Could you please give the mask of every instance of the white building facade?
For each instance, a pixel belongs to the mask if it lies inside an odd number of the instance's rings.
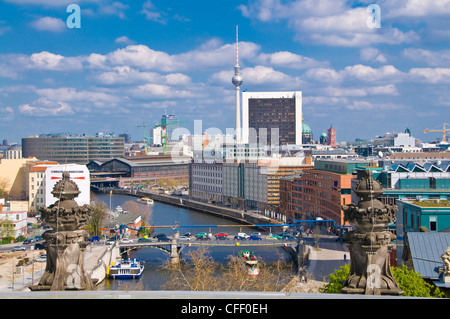
[[[80,193],[74,200],[76,201],[79,206],[88,205],[90,204],[90,176],[89,171],[86,165],[72,164],[66,164],[64,165],[59,165],[48,167],[45,173],[45,206],[47,207],[55,203],[58,199],[51,193],[56,183],[62,179],[62,174],[65,172],[69,172],[71,180],[76,183],[79,189]]]

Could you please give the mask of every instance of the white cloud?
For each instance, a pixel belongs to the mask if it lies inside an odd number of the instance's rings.
[[[399,94],[394,84],[390,84],[385,86],[363,87],[358,87],[360,88],[354,87],[328,87],[324,90],[327,94],[327,95],[339,97],[358,97],[372,95],[397,95]]]
[[[48,17],[43,17],[30,23],[31,26],[36,29],[42,31],[60,32],[64,31],[67,27],[65,22],[58,18]]]
[[[266,65],[284,67],[295,69],[303,69],[315,67],[326,66],[329,64],[326,62],[321,62],[311,58],[303,56],[287,51],[279,51],[277,52],[268,54],[264,53],[259,54],[256,58],[255,61]]]
[[[198,96],[190,91],[186,90],[182,90],[174,89],[167,85],[155,84],[144,84],[130,90],[131,95],[136,98],[145,99],[153,98],[158,99],[164,98],[165,99],[169,99],[190,98]]]
[[[161,14],[150,0],[148,0],[143,4],[142,9],[139,13],[144,14],[146,19],[152,21],[157,22],[162,24],[166,24],[167,23],[167,19],[163,17],[163,14]]]
[[[33,105],[27,104],[23,104],[18,107],[20,113],[27,115],[35,116],[40,117],[54,116],[65,115],[69,115],[74,114],[74,112],[69,104],[62,102],[57,102],[49,101],[45,99],[39,99],[32,104]]]
[[[348,77],[364,81],[397,81],[401,80],[404,75],[402,72],[391,65],[387,65],[376,68],[359,64],[351,66],[347,66],[342,72],[346,77]]]
[[[434,84],[441,83],[450,83],[450,68],[411,68],[408,73],[413,79],[418,80],[423,80],[426,82]]]
[[[366,101],[362,101],[356,100],[358,101],[354,101],[350,104],[346,105],[346,109],[351,110],[361,111],[378,110],[388,110],[390,111],[403,109],[407,108],[406,106],[402,104],[390,103],[374,103]]]
[[[372,47],[368,47],[366,48],[362,48],[360,51],[360,57],[363,61],[367,61],[385,63],[387,62],[387,58],[382,54],[380,52],[378,49]]]
[[[410,60],[417,62],[424,62],[431,66],[439,66],[441,67],[446,66],[450,66],[450,50],[432,51],[424,49],[412,48],[403,49],[402,56]]]
[[[387,16],[389,18],[402,16],[413,17],[435,16],[442,15],[446,15],[450,14],[450,0],[407,0],[389,1],[385,0],[380,3],[380,6],[386,8]]]
[[[120,44],[124,44],[128,45],[131,44],[135,44],[135,41],[134,41],[130,39],[126,36],[122,36],[120,37],[119,37],[115,39],[115,43]]]
[[[314,80],[318,82],[331,83],[337,82],[342,80],[342,75],[338,72],[335,70],[331,68],[315,68],[307,71],[306,71],[305,75],[309,78]]]
[[[31,69],[39,69],[60,71],[79,70],[83,68],[83,66],[80,60],[81,59],[68,57],[68,58],[58,54],[54,54],[46,51],[43,51],[39,53],[35,53],[30,56],[29,61],[27,67]]]
[[[294,31],[295,35],[295,39],[305,43],[323,44],[331,46],[352,46],[356,47],[369,46],[376,44],[383,43],[395,45],[414,42],[419,39],[418,35],[412,30],[404,32],[397,28],[391,26],[382,19],[382,27],[377,29],[367,27],[367,20],[369,14],[366,7],[358,7],[352,8],[350,2],[342,0],[323,0],[319,1],[307,0],[294,1],[283,3],[279,0],[261,0],[252,2],[247,6],[239,6],[243,16],[269,23],[270,22],[286,21],[288,27]]]

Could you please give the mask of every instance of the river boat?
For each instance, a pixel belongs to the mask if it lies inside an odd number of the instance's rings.
[[[259,271],[258,260],[254,253],[249,251],[250,250],[242,250],[239,254],[239,256],[243,262],[249,276],[257,276],[259,275]]]
[[[149,205],[153,205],[154,203],[153,199],[145,197],[137,199],[138,202],[141,203]]]
[[[139,278],[142,274],[144,270],[144,266],[136,259],[125,259],[111,266],[110,265],[109,274],[109,278],[126,279]]]
[[[121,206],[116,206],[115,211],[116,212],[120,214],[125,212],[124,211],[122,207]]]

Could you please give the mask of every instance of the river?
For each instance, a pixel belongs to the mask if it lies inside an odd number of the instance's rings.
[[[163,285],[170,278],[167,270],[163,269],[163,265],[169,260],[169,254],[159,249],[148,247],[132,251],[129,257],[137,259],[145,263],[145,269],[143,274],[139,279],[127,280],[107,279],[97,286],[97,290],[161,290]],[[177,207],[163,203],[155,201],[154,205],[149,205],[139,204],[142,209],[141,213],[146,224],[155,225],[237,225],[237,223],[227,219],[209,215],[195,211]],[[265,263],[272,263],[280,259],[280,257],[290,261],[289,255],[280,247],[268,246],[252,248],[256,255],[262,258]],[[257,230],[253,228],[245,226],[241,227],[225,227],[215,228],[203,227],[181,228],[180,233],[190,232],[194,234],[201,232],[227,232],[229,236],[233,236],[241,231],[249,234]],[[136,201],[136,197],[127,195],[109,194],[101,194],[97,193],[92,196],[93,200],[106,203],[113,211],[116,206],[124,206],[127,201]],[[227,262],[230,255],[235,255],[243,248],[235,247],[209,247],[208,249],[213,259],[217,262],[225,264]],[[170,228],[161,228],[154,231],[157,233],[163,232],[170,236],[175,232]],[[192,247],[184,249],[182,255],[190,249],[196,249]]]

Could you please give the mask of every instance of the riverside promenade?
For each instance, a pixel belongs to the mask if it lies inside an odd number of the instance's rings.
[[[128,195],[138,197],[148,197],[154,200],[179,207],[198,211],[207,214],[229,219],[240,223],[249,225],[260,224],[266,225],[270,224],[274,226],[284,224],[283,222],[274,219],[254,210],[245,210],[216,205],[193,200],[183,197],[157,193],[153,191],[142,191],[132,190],[114,189],[111,191],[115,194]]]
[[[45,250],[28,251],[22,252],[15,252],[3,253],[0,262],[0,294],[5,293],[9,293],[30,291],[30,295],[37,292],[31,292],[29,287],[38,283],[45,270],[46,262],[31,262],[23,266],[16,266],[19,260],[25,258],[33,260],[42,254],[45,254]],[[83,254],[84,258],[84,264],[85,272],[89,274],[94,281],[100,282],[106,278],[106,270],[112,261],[116,261],[120,256],[119,249],[111,245],[96,244],[88,246]]]

